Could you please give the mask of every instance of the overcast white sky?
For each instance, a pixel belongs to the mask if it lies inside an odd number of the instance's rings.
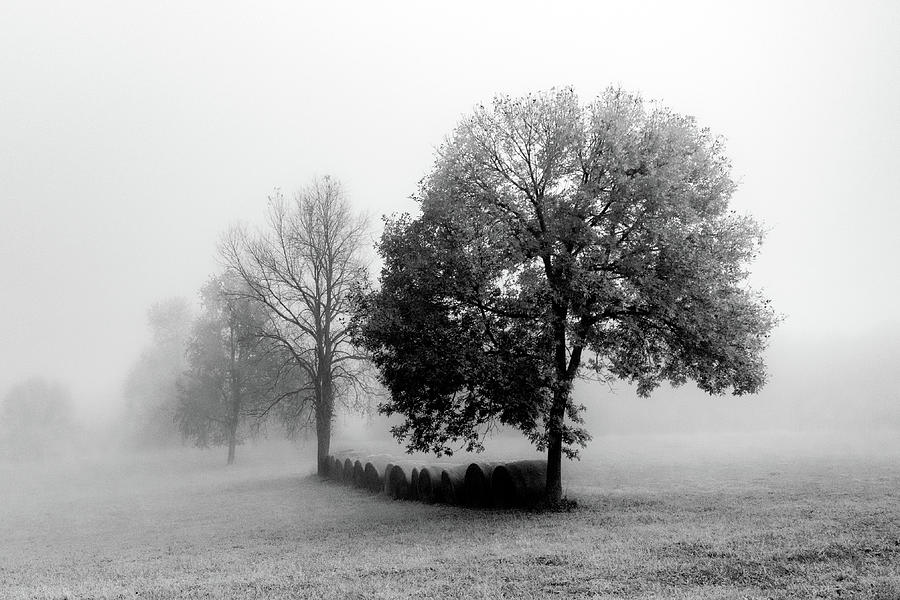
[[[414,209],[408,198],[433,161],[433,150],[464,113],[497,93],[519,93],[569,84],[587,101],[611,84],[637,90],[697,119],[725,137],[741,187],[733,204],[763,220],[772,231],[752,277],[787,318],[773,340],[774,374],[812,347],[831,357],[854,343],[897,371],[898,295],[900,152],[900,2],[649,3],[350,3],[52,2],[4,0],[0,14],[0,393],[20,378],[41,373],[68,383],[80,398],[113,398],[146,337],[146,310],[153,301],[175,295],[191,297],[215,267],[214,248],[218,236],[234,220],[260,218],[267,194],[277,186],[289,191],[326,172],[343,180],[354,202],[374,215]]]

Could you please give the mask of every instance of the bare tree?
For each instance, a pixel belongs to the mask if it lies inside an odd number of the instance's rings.
[[[225,261],[247,284],[243,293],[267,307],[270,317],[261,335],[282,346],[291,358],[286,368],[302,371],[292,380],[308,382],[305,387],[278,394],[263,413],[284,401],[291,400],[292,414],[316,423],[318,472],[323,475],[328,453],[336,400],[349,402],[362,385],[360,359],[351,345],[347,325],[349,294],[365,275],[361,253],[367,230],[367,220],[353,211],[338,181],[328,176],[315,180],[288,201],[279,191],[269,198],[268,224],[264,229],[251,234],[242,228],[233,228],[220,244],[220,253]]]

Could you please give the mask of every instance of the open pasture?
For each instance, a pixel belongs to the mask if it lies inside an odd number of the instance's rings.
[[[312,477],[313,463],[300,459],[311,450],[279,446],[242,447],[237,465],[227,468],[219,451],[184,450],[148,455],[118,456],[40,466],[0,465],[0,598],[847,598],[900,599],[900,470],[896,454],[797,451],[748,452],[732,445],[733,453],[686,448],[678,440],[627,437],[598,440],[582,462],[565,465],[566,494],[579,502],[577,510],[550,513],[480,510],[393,500]]]

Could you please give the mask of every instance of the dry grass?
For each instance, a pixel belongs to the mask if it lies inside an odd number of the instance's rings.
[[[235,468],[223,467],[221,453],[182,452],[25,469],[0,465],[0,598],[667,598],[900,598],[900,470],[895,456],[742,460],[720,457],[714,460],[637,458],[618,447],[603,448],[610,461],[588,460],[567,469],[567,492],[580,503],[573,512],[545,513],[483,511],[392,500],[309,476],[314,465],[262,449],[244,449]]]

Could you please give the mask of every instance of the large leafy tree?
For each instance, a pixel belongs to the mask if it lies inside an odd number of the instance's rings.
[[[384,261],[380,288],[361,296],[356,317],[357,340],[369,351],[391,395],[380,410],[406,417],[393,431],[412,448],[448,454],[461,439],[469,449],[479,449],[482,433],[497,422],[517,427],[548,454],[547,501],[561,500],[561,455],[574,456],[588,438],[571,390],[578,376],[625,379],[646,396],[664,380],[676,385],[692,380],[709,393],[753,393],[766,379],[761,354],[775,318],[766,301],[746,285],[747,268],[764,234],[753,218],[736,214],[727,207],[735,187],[721,141],[687,117],[643,102],[641,98],[612,88],[589,105],[582,105],[573,90],[563,89],[516,98],[501,97],[463,119],[439,151],[433,171],[423,179],[417,198],[422,215],[388,220],[379,248]]]

